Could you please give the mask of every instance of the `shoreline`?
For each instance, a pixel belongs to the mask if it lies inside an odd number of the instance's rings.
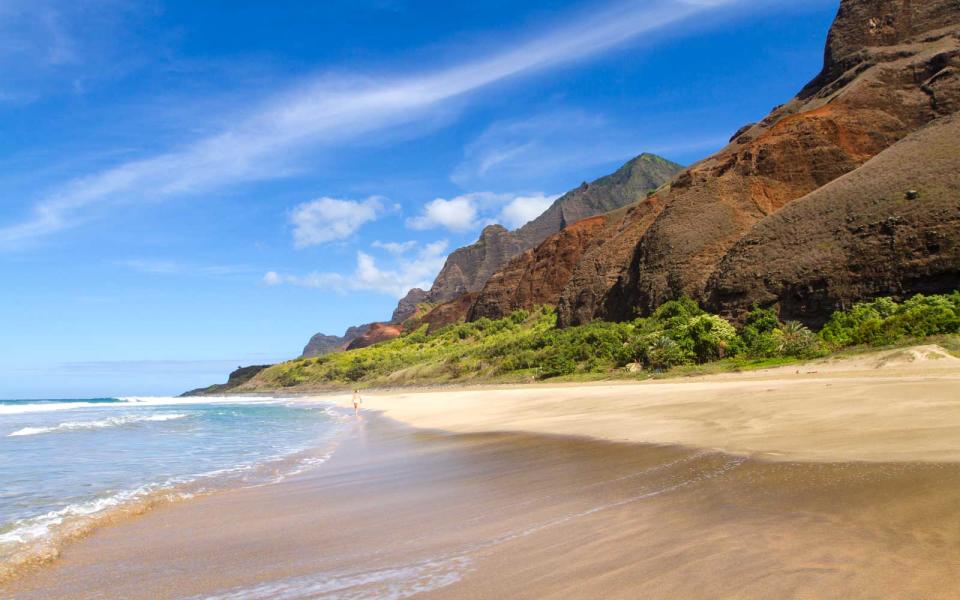
[[[10,522],[15,527],[5,532],[10,544],[0,556],[0,590],[6,584],[40,571],[56,563],[64,550],[105,528],[138,518],[158,508],[184,503],[210,496],[280,483],[322,464],[331,456],[349,428],[338,424],[334,420],[328,437],[315,438],[308,445],[215,469],[169,476],[134,484],[130,487],[109,490],[99,495],[80,499],[55,510]],[[326,403],[327,413],[343,422],[348,416],[330,403]]]
[[[60,558],[6,582],[14,592],[59,589],[62,597],[96,597],[79,593],[63,595],[58,582],[65,571],[84,586],[108,576],[104,569],[133,568],[124,553],[138,551],[141,538],[162,551],[140,557],[155,568],[176,563],[183,573],[196,572],[197,565],[180,563],[179,553],[189,551],[199,566],[211,561],[221,568],[237,570],[233,579],[213,577],[201,591],[248,588],[268,591],[243,597],[272,597],[262,581],[294,577],[306,568],[298,555],[331,543],[363,556],[365,551],[334,528],[315,533],[300,532],[301,521],[359,519],[357,536],[375,545],[389,543],[361,524],[390,529],[391,502],[403,502],[409,518],[423,527],[452,531],[501,505],[481,498],[493,486],[496,498],[511,498],[536,482],[537,502],[559,530],[570,520],[595,523],[597,535],[609,535],[612,524],[594,515],[597,510],[620,514],[650,501],[655,513],[671,510],[655,499],[728,479],[729,471],[758,473],[717,493],[739,499],[739,485],[754,486],[754,476],[768,482],[756,499],[774,514],[789,510],[796,494],[826,511],[824,472],[842,482],[843,494],[858,496],[858,485],[875,480],[893,486],[885,493],[896,506],[909,496],[910,511],[960,501],[960,365],[960,359],[931,358],[931,347],[918,347],[909,360],[884,353],[818,363],[815,371],[790,367],[733,375],[651,381],[364,393],[363,418],[344,429],[343,445],[322,466],[259,488],[233,488],[125,516],[65,545]],[[607,488],[605,481],[633,481],[642,487],[658,481],[656,490],[603,499],[582,497],[580,481],[588,472],[607,469],[603,460],[585,470],[584,462],[610,455],[624,461],[653,461],[637,473],[611,471],[587,487]],[[702,527],[721,527],[724,504],[697,496],[695,502],[713,518],[689,530],[694,538]],[[490,538],[512,547],[516,532],[494,535],[484,530],[467,546],[487,557]],[[284,558],[267,572],[243,573],[259,565],[263,548],[284,548]],[[435,522],[446,509],[441,491],[458,495],[458,516]],[[348,408],[350,394],[296,395]],[[409,566],[409,555],[399,551],[391,559],[419,573],[433,558]],[[239,561],[221,553],[221,548],[248,548],[252,554]],[[268,524],[289,522],[288,539],[278,538]],[[227,541],[204,523],[216,518],[231,536]],[[459,471],[484,464],[479,483]],[[527,516],[516,515],[518,520],[497,522],[498,528],[520,526]],[[784,505],[767,506],[763,497],[784,495]],[[568,518],[554,513],[571,504],[581,507]],[[338,563],[334,572],[362,576]],[[702,518],[686,513],[678,518],[685,524]],[[803,536],[792,528],[793,515],[786,525],[790,537]],[[447,565],[463,578],[458,558]],[[928,535],[941,535],[940,527],[930,522]],[[645,536],[663,533],[646,524]],[[762,534],[751,527],[736,536]],[[197,542],[207,555],[188,550]],[[960,539],[950,540],[960,557]],[[733,543],[724,532],[721,548]],[[351,490],[347,497],[338,496],[340,487]],[[820,548],[824,533],[810,543]],[[448,538],[431,542],[446,548]],[[527,549],[539,556],[541,546]],[[501,479],[513,482],[501,489]]]
[[[422,598],[658,598],[773,597],[864,598],[881,596],[947,598],[960,581],[960,518],[954,509],[960,498],[960,465],[885,463],[779,463],[684,448],[517,433],[456,434],[421,431],[369,414],[325,465],[275,485],[229,491],[157,508],[141,516],[103,528],[67,547],[60,560],[3,588],[16,599],[124,597],[129,598]]]

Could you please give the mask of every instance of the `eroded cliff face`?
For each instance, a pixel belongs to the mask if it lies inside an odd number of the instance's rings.
[[[350,343],[355,339],[366,333],[373,324],[365,324],[363,325],[349,327],[342,336],[327,335],[323,333],[318,333],[311,337],[304,349],[301,356],[305,358],[317,357],[326,354],[345,350]]]
[[[587,323],[597,318],[608,319],[611,313],[610,305],[619,306],[619,299],[610,294],[610,290],[619,289],[627,276],[627,270],[637,241],[661,213],[664,206],[656,195],[645,200],[606,215],[603,229],[583,254],[562,291],[557,303],[558,321],[566,325],[578,325]]]
[[[490,225],[483,230],[477,243],[459,249],[450,254],[444,266],[436,278],[427,298],[430,303],[439,304],[447,302],[465,293],[478,291],[492,274],[513,257],[524,250],[527,245],[523,240],[500,225]]]
[[[820,326],[834,310],[851,306],[855,301],[880,296],[904,297],[917,293],[946,293],[960,288],[960,118],[954,116],[940,119],[889,148],[857,170],[826,185],[759,223],[729,251],[709,283],[708,308],[738,318],[755,306],[778,305],[782,317]]]
[[[585,251],[594,244],[606,220],[602,215],[579,221],[548,238],[535,249],[525,251],[492,276],[478,295],[467,316],[470,321],[485,317],[496,319],[501,318],[518,309],[530,309],[538,305],[548,304],[555,305]]]
[[[346,350],[353,350],[367,347],[393,339],[400,336],[402,332],[398,326],[385,323],[374,323],[361,335],[352,340],[346,348]]]
[[[420,305],[429,301],[429,293],[419,288],[412,288],[399,302],[397,307],[393,313],[390,322],[392,324],[401,324],[408,319],[415,315]]]
[[[922,126],[956,111],[960,102],[960,3],[950,0],[844,0],[829,36],[824,70],[795,98],[759,123],[740,129],[726,148],[680,174],[654,200],[663,209],[653,220],[628,232],[634,236],[632,253],[624,263],[607,261],[595,275],[573,281],[562,296],[561,324],[583,323],[595,318],[624,319],[649,312],[663,302],[685,294],[704,301],[711,295],[706,284],[728,252],[753,226],[790,203],[851,172]],[[616,282],[601,292],[604,282]],[[583,268],[588,274],[595,264]]]
[[[465,293],[450,301],[434,307],[422,316],[409,320],[406,325],[407,330],[415,330],[424,325],[428,325],[428,333],[432,333],[446,326],[464,321],[479,293]]]

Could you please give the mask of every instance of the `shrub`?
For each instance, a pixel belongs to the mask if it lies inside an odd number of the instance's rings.
[[[822,355],[823,351],[819,338],[810,330],[799,322],[792,321],[787,323],[778,331],[780,343],[778,350],[780,355],[801,358],[813,358]]]
[[[361,357],[357,356],[352,359],[351,364],[344,374],[344,376],[347,380],[355,382],[360,380],[367,374],[367,368]]]
[[[661,336],[653,339],[646,351],[646,362],[653,368],[657,370],[666,370],[672,367],[688,364],[689,360],[687,354],[680,345],[672,339],[665,336]]]
[[[686,323],[692,318],[704,314],[704,312],[694,300],[687,297],[680,298],[682,299],[667,302],[660,306],[653,314],[649,320],[666,329],[671,329],[679,327]]]
[[[683,337],[685,343],[689,344],[690,349],[699,363],[735,356],[739,349],[739,340],[735,329],[732,324],[717,315],[707,314],[702,314],[691,319],[688,324]]]
[[[917,295],[899,305],[888,298],[881,298],[872,302],[858,303],[851,310],[835,312],[819,334],[823,340],[836,347],[864,344],[871,345],[885,345],[895,343],[901,339],[913,337],[919,338],[933,335],[960,332],[960,294],[956,292],[950,295]]]
[[[529,312],[525,310],[521,309],[512,313],[509,317],[510,321],[515,324],[518,325],[522,324],[528,320],[530,316]]]
[[[776,311],[772,309],[755,308],[747,317],[740,334],[743,346],[748,355],[757,358],[767,358],[779,355],[781,342],[776,334],[781,325]]]
[[[574,373],[577,368],[577,362],[570,356],[561,352],[556,352],[547,356],[543,363],[541,373],[544,378],[548,378],[567,375]]]

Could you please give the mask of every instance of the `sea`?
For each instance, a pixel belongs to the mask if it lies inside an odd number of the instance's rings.
[[[0,400],[0,571],[16,569],[21,564],[56,556],[61,541],[84,535],[102,522],[140,512],[157,504],[181,500],[223,489],[271,484],[324,463],[350,419],[331,404],[305,399],[279,398],[211,398],[121,397],[115,398],[39,400]]]

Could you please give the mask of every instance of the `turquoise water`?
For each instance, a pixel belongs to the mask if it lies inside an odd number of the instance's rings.
[[[330,405],[287,399],[245,399],[109,398],[88,400],[0,400],[0,561],[11,560],[39,547],[54,545],[62,536],[83,533],[99,520],[121,511],[159,501],[174,500],[226,487],[268,484],[323,462],[332,450],[336,436],[346,421]]]

